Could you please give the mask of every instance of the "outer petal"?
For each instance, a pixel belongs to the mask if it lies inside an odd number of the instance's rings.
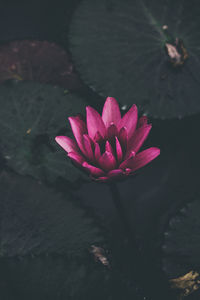
[[[68,118],[73,132],[74,136],[81,151],[85,154],[85,151],[83,143],[83,135],[87,133],[87,130],[86,125],[84,121],[79,118],[81,117],[70,117]]]
[[[137,108],[135,104],[134,104],[118,123],[118,129],[119,131],[122,127],[126,127],[128,136],[129,139],[133,134],[136,128],[138,117]]]
[[[119,167],[121,169],[126,170],[127,168],[131,168],[129,166],[132,161],[133,160],[135,156],[135,152],[131,152],[128,158],[121,163]]]
[[[95,180],[101,182],[105,182],[109,181],[109,177],[105,176],[101,177],[99,177]]]
[[[109,152],[105,151],[107,152],[104,152],[102,156],[101,156],[99,160],[99,164],[102,169],[106,171],[111,171],[109,170],[115,169],[116,165],[116,160],[113,154]]]
[[[106,127],[108,128],[110,125],[112,123],[116,125],[117,125],[121,118],[121,115],[118,103],[115,98],[109,97],[108,97],[104,105],[102,115],[102,119]]]
[[[87,122],[87,127],[89,136],[93,139],[98,131],[99,131],[100,135],[104,138],[106,134],[106,129],[101,117],[98,112],[94,109],[92,107],[88,106],[87,108],[86,106]]]
[[[84,134],[83,137],[83,142],[86,154],[85,154],[88,159],[90,160],[94,160],[94,156],[92,148],[92,142],[88,135]]]
[[[124,172],[127,177],[131,172],[131,169],[130,168],[126,168]]]
[[[83,163],[85,159],[82,157],[84,156],[82,156],[78,153],[73,152],[69,152],[68,154],[68,158],[69,157],[76,163],[82,165],[82,163]]]
[[[155,147],[151,147],[141,152],[134,157],[128,160],[126,167],[131,169],[131,172],[135,171],[140,168],[151,162],[154,159],[160,154],[160,149],[159,149]]]
[[[119,176],[123,175],[123,171],[120,169],[114,169],[116,170],[112,170],[108,173],[108,177],[111,178],[119,177]]]
[[[79,149],[75,141],[70,138],[66,136],[57,136],[55,139],[58,144],[67,152],[79,152]]]
[[[137,153],[141,147],[148,136],[150,131],[152,127],[152,126],[150,123],[149,125],[143,126],[139,128],[135,131],[133,135],[128,142],[128,148],[126,156],[127,158],[132,150],[133,151],[136,153]]]
[[[104,171],[99,168],[96,167],[91,165],[86,162],[85,162],[81,165],[88,170],[92,176],[98,177],[99,176],[103,176],[105,174]]]

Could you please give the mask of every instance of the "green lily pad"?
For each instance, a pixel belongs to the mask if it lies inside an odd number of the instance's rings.
[[[46,299],[52,300],[113,299],[122,299],[124,294],[127,300],[135,299],[140,300],[144,299],[142,291],[138,287],[134,279],[131,280],[119,272],[107,251],[103,254],[110,264],[103,264],[93,250],[92,245],[106,249],[106,243],[102,229],[94,219],[85,213],[85,209],[78,207],[70,193],[62,196],[33,179],[8,173],[2,172],[0,178],[0,273],[0,298],[8,300],[19,299],[41,300]]]
[[[0,290],[0,296],[4,299],[8,300],[19,299],[41,300],[45,299],[52,300],[79,300],[86,299],[90,300],[95,299],[110,299],[108,297],[106,288],[109,280],[109,271],[98,265],[91,261],[85,261],[69,260],[62,256],[54,257],[48,257],[25,258],[18,260],[13,258],[5,259],[0,263],[1,267],[0,274],[8,287]],[[9,289],[11,295],[5,297],[5,293],[7,293]],[[98,295],[96,296],[98,289]]]
[[[184,275],[191,271],[194,271],[200,273],[200,260],[199,256],[200,250],[200,237],[199,233],[200,229],[200,202],[198,196],[194,201],[190,203],[185,207],[181,209],[179,213],[171,218],[169,222],[169,225],[165,233],[163,249],[163,267],[168,277],[172,278],[176,278]]]
[[[46,187],[42,184],[30,178],[25,178],[19,175],[11,175],[7,173],[3,173],[0,178],[0,192],[1,196],[0,203],[0,257],[10,257],[30,255],[53,254],[63,254],[67,256],[73,255],[77,256],[84,252],[88,252],[89,247],[93,244],[97,244],[103,241],[102,235],[100,230],[97,226],[92,218],[86,215],[85,210],[75,205],[72,201],[75,201],[69,193],[64,196],[59,195]]]
[[[0,148],[9,166],[17,172],[23,175],[30,175],[40,180],[54,181],[59,177],[63,177],[72,184],[81,178],[87,181],[87,176],[82,172],[72,165],[71,161],[67,157],[66,152],[61,149],[54,140],[58,134],[71,135],[71,131],[68,124],[68,117],[85,111],[86,103],[76,96],[69,93],[65,93],[63,89],[31,82],[14,82],[0,86]]]
[[[198,1],[194,0],[190,1],[158,0],[151,1],[145,0],[106,0],[102,1],[94,0],[82,0],[72,19],[69,35],[71,51],[78,70],[84,81],[105,97],[110,96],[116,97],[124,107],[129,106],[135,103],[147,114],[161,119],[185,116],[200,112],[200,103],[199,99],[200,87],[199,75],[200,71],[200,7]],[[166,42],[173,46],[181,57],[179,64],[175,65],[172,58],[166,50]],[[176,37],[178,42],[176,46]]]
[[[73,203],[74,199],[68,194],[64,197],[34,180],[29,178],[25,178],[19,175],[12,175],[8,173],[2,173],[0,179],[0,192],[1,196],[0,203],[0,274],[1,282],[0,297],[7,300],[12,299],[80,299],[84,295],[85,299],[93,299],[97,289],[102,291],[102,297],[105,290],[106,283],[109,278],[109,269],[101,264],[96,262],[93,256],[89,254],[92,245],[101,245],[105,242],[101,231],[92,217],[87,216],[86,211]]]

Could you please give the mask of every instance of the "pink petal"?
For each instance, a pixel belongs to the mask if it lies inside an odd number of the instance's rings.
[[[69,152],[68,154],[68,158],[69,156],[74,162],[82,165],[83,161],[84,163],[84,159],[79,153],[73,152]]]
[[[102,119],[106,127],[108,128],[110,125],[112,123],[116,125],[117,125],[121,118],[121,115],[118,103],[115,98],[109,97],[108,97],[104,105],[102,115]]]
[[[115,169],[116,165],[116,161],[114,155],[111,153],[106,151],[100,158],[99,160],[99,164],[102,169],[106,171],[111,171],[109,170]]]
[[[136,128],[138,116],[137,109],[136,105],[133,105],[129,110],[123,117],[119,122],[118,125],[118,129],[119,131],[122,127],[126,127],[128,136],[129,139],[133,134]]]
[[[121,162],[123,155],[122,149],[119,141],[117,137],[115,137],[116,143],[116,150],[117,158],[118,162]]]
[[[100,135],[104,138],[106,134],[106,129],[101,117],[98,112],[94,109],[92,107],[88,106],[87,108],[86,106],[87,122],[87,127],[89,136],[93,139],[98,131],[99,131]]]
[[[95,180],[97,181],[102,182],[107,182],[109,179],[109,177],[103,176],[104,177],[99,177]]]
[[[98,143],[95,143],[95,158],[97,162],[100,157],[101,155],[100,147]]]
[[[130,168],[126,168],[125,171],[125,175],[127,176],[131,173],[131,169]]]
[[[133,151],[136,153],[137,153],[141,147],[148,136],[150,131],[152,127],[152,125],[150,124],[139,128],[136,130],[131,138],[128,142],[128,148],[126,156],[127,158],[132,150]]]
[[[103,141],[103,138],[99,132],[100,131],[97,131],[93,139],[95,142],[99,142]]]
[[[114,124],[113,122],[108,128],[107,131],[107,138],[110,139],[115,136],[116,136],[118,132],[117,128]]]
[[[88,135],[84,134],[83,137],[83,142],[86,154],[85,153],[86,157],[90,160],[93,160],[94,158],[94,156],[92,148],[92,142]]]
[[[78,152],[79,150],[77,145],[75,141],[70,138],[66,136],[57,136],[55,139],[58,144],[67,152]]]
[[[151,147],[141,152],[134,157],[130,159],[126,167],[131,168],[131,172],[132,172],[144,166],[149,163],[154,159],[160,154],[160,149],[159,149],[155,147]]]
[[[86,162],[85,161],[82,165],[83,167],[87,169],[90,173],[91,175],[96,176],[100,176],[104,175],[104,171],[99,168],[96,167],[91,165]]]
[[[135,156],[135,152],[131,152],[128,158],[121,163],[119,167],[119,168],[124,169],[129,168],[129,166]]]
[[[137,126],[139,127],[137,128],[143,127],[141,126],[147,125],[148,119],[146,116],[143,116],[139,118]]]
[[[127,147],[128,136],[127,135],[127,131],[125,127],[122,127],[119,132],[118,138],[122,148],[124,152],[126,151]]]
[[[113,149],[109,141],[106,141],[105,150],[108,152],[112,153],[114,155]]]
[[[85,151],[83,143],[83,135],[87,133],[87,130],[86,125],[84,121],[80,119],[80,117],[76,116],[78,117],[70,117],[68,118],[73,132],[75,138],[79,147],[84,154],[85,154]]]
[[[123,175],[123,171],[120,169],[116,169],[114,170],[113,170],[108,173],[108,177],[110,178],[117,177]]]

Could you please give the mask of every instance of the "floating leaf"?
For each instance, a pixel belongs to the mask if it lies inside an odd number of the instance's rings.
[[[85,210],[76,206],[72,197],[67,193],[64,198],[50,189],[30,178],[26,178],[19,175],[12,175],[8,173],[2,173],[0,179],[0,260],[0,298],[8,300],[19,299],[41,300],[46,299],[54,300],[111,299],[121,300],[124,295],[126,300],[143,300],[144,296],[133,279],[129,280],[116,268],[108,265],[95,260],[94,253],[90,253],[93,245],[102,253],[102,249],[106,250],[105,245],[105,240],[102,235],[102,231],[93,219],[85,214]],[[101,256],[103,263],[105,258]]]
[[[66,51],[59,46],[53,43],[47,41],[27,40],[20,41],[16,41],[0,46],[0,83],[8,79],[28,80],[35,81],[42,83],[47,83],[61,86],[65,88],[70,89],[80,87],[80,82],[77,76],[74,71],[72,64],[69,60],[69,57]]]
[[[0,272],[10,291],[10,297],[5,297],[6,289],[0,291],[0,295],[2,299],[10,300],[17,299],[44,300],[42,299],[55,300],[79,300],[86,299],[90,300],[95,299],[109,299],[109,294],[107,290],[107,286],[109,282],[109,273],[102,267],[97,265],[86,259],[81,261],[75,260],[69,260],[62,256],[54,257],[46,257],[24,258],[20,260],[12,258],[2,260],[0,264],[1,267]]]
[[[74,60],[83,79],[101,94],[115,97],[121,102],[122,106],[136,104],[146,113],[159,118],[183,117],[200,111],[200,103],[199,99],[200,87],[199,75],[200,69],[200,7],[197,0],[188,1],[160,0],[149,1],[145,0],[115,0],[107,0],[103,1],[93,0],[83,0],[73,16],[70,31],[70,46]]]
[[[63,89],[56,87],[29,82],[14,82],[0,87],[0,103],[1,107],[0,114],[0,147],[4,157],[7,161],[8,165],[17,172],[23,175],[30,175],[38,179],[54,181],[57,177],[63,177],[70,182],[74,182],[80,178],[88,179],[85,175],[71,164],[71,162],[67,157],[65,152],[60,149],[54,140],[56,136],[61,133],[68,135],[72,133],[68,126],[68,116],[75,115],[79,112],[84,112],[86,104],[79,98],[73,95],[64,93]]]
[[[14,299],[50,299],[54,300],[69,299],[94,299],[97,288],[102,298],[106,297],[106,286],[110,276],[106,269],[99,264],[95,263],[91,255],[89,255],[89,249],[93,243],[102,245],[103,241],[102,232],[91,217],[87,216],[84,210],[73,203],[74,199],[68,194],[63,197],[32,179],[6,173],[2,173],[0,179],[0,192],[1,196],[0,203],[0,274],[1,282],[0,297],[7,300]]]
[[[182,208],[179,214],[171,218],[168,229],[165,234],[165,237],[163,249],[163,266],[165,271],[170,278],[175,278],[187,273],[192,269],[199,273],[200,271],[200,261],[199,257],[200,247],[200,237],[199,233],[200,225],[200,203],[198,198],[195,201],[187,205],[187,207]]]
[[[102,241],[102,237],[100,231],[91,218],[87,217],[84,210],[76,206],[70,201],[73,200],[69,193],[62,197],[55,193],[51,190],[29,178],[24,178],[18,175],[13,176],[2,173],[0,180],[0,192],[1,196],[0,203],[0,256],[3,257],[23,256],[29,254],[37,255],[44,254],[54,254],[77,255],[87,250],[91,245]]]

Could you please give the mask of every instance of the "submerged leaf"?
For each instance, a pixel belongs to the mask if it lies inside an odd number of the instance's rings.
[[[160,118],[181,117],[199,112],[200,108],[199,94],[200,90],[200,81],[198,75],[200,71],[200,7],[197,0],[188,1],[160,0],[125,0],[107,0],[103,1],[93,0],[83,0],[73,16],[70,31],[70,46],[73,57],[82,78],[96,90],[105,96],[109,95],[118,99],[123,106],[135,103],[147,114]],[[165,52],[168,45],[168,54]]]

